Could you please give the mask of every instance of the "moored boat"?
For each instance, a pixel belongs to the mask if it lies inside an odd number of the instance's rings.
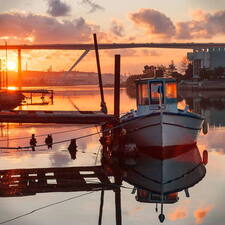
[[[201,115],[188,111],[188,107],[182,110],[177,108],[177,88],[176,81],[171,78],[157,78],[153,79],[147,78],[149,79],[141,79],[136,81],[137,93],[137,110],[132,110],[123,116],[121,118],[121,124],[126,131],[126,137],[128,142],[134,142],[137,146],[144,147],[162,147],[193,144],[196,143],[198,135],[202,127],[204,119]]]

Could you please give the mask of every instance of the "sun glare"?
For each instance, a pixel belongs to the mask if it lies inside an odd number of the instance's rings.
[[[16,63],[12,61],[8,61],[7,64],[7,68],[8,70],[12,70],[12,71],[17,69],[17,64]]]
[[[6,89],[11,90],[17,90],[17,88],[12,86],[10,86]]]

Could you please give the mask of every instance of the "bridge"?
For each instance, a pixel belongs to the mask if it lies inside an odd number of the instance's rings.
[[[21,50],[38,50],[36,49],[43,50],[84,50],[84,51],[81,55],[70,68],[65,74],[65,75],[73,70],[83,58],[87,55],[90,50],[94,50],[96,45],[92,44],[88,43],[89,44],[44,44],[22,45],[0,45],[0,50],[17,50],[18,52],[18,76],[20,81],[22,78],[22,67]],[[196,43],[190,42],[192,43],[106,43],[98,44],[98,49],[106,50],[109,49],[127,49],[132,48],[130,49],[139,48],[158,48],[181,49],[190,49],[197,50],[213,48],[225,48],[225,43]]]
[[[197,49],[218,48],[225,48],[225,43],[106,43],[102,44],[98,44],[98,48],[101,49],[116,49],[135,48],[162,48],[183,49]],[[27,50],[25,49],[33,50],[37,49],[42,50],[94,50],[94,45],[92,44],[36,44],[34,45],[0,45],[0,50],[8,49],[11,50]]]

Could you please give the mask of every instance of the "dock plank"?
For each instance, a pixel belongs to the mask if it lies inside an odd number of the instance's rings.
[[[82,191],[105,190],[113,190],[116,186],[111,182],[101,166],[95,166],[93,167],[76,167],[54,168],[44,168],[26,169],[22,169],[0,170],[0,197],[11,197],[20,196],[35,195],[36,193],[57,192],[67,192]],[[91,178],[92,179],[98,180],[98,182],[88,182],[86,181]]]

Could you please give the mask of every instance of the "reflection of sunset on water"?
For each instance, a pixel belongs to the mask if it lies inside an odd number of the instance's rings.
[[[223,202],[215,199],[223,199],[222,194],[225,187],[221,182],[224,178],[225,169],[224,162],[223,128],[216,128],[210,127],[208,136],[199,135],[199,149],[201,158],[204,150],[209,151],[209,161],[207,165],[207,172],[206,177],[195,186],[190,189],[190,198],[186,199],[183,193],[179,194],[180,200],[175,204],[169,205],[165,207],[165,213],[167,218],[166,223],[176,221],[177,224],[194,224],[195,221],[203,224],[212,221],[212,215],[222,215],[222,209],[225,207]],[[19,168],[65,167],[88,165],[92,166],[100,163],[100,157],[96,161],[97,152],[99,148],[99,136],[97,135],[83,139],[77,140],[78,149],[77,160],[71,160],[67,149],[69,143],[63,143],[54,145],[52,150],[48,150],[44,147],[38,148],[34,153],[30,150],[1,150],[0,165],[1,169]],[[0,139],[7,140],[7,132],[11,139],[19,137],[28,137],[20,140],[14,140],[1,142],[1,146],[27,146],[32,133],[36,133],[38,144],[42,144],[47,134],[58,132],[63,132],[52,136],[55,141],[70,139],[96,132],[96,127],[70,132],[65,131],[84,128],[88,125],[38,124],[9,124],[9,129],[6,133],[7,127],[5,123],[3,130],[4,135]],[[55,90],[54,105],[32,106],[23,106],[23,109],[38,110],[36,109],[49,110],[75,110],[71,100],[80,110],[100,110],[100,105],[99,90],[97,86],[79,86],[75,87],[50,87]],[[146,224],[146,221],[156,221],[156,217],[154,211],[154,207],[147,204],[142,204],[135,201],[134,196],[130,194],[131,190],[122,189],[122,197],[127,200],[123,203],[123,207],[125,224],[138,223]],[[128,96],[125,89],[121,89],[121,112],[125,112],[136,108],[136,100]],[[113,111],[113,88],[105,88],[105,96],[107,105],[111,114]],[[113,221],[111,213],[111,203],[106,203],[104,214]],[[40,206],[43,202],[43,195],[40,194],[32,197]],[[22,207],[26,212],[26,204],[29,204],[30,199],[24,198],[20,198],[23,203]],[[60,193],[52,195],[53,200],[65,196]],[[92,198],[94,202],[99,201],[99,197],[97,193]],[[76,215],[80,218],[84,216],[84,212],[79,211]],[[109,202],[113,200],[113,196],[107,192]],[[58,224],[59,218],[57,215],[53,220],[55,224]],[[70,210],[71,205],[65,205],[64,210]],[[88,204],[89,200],[82,200],[83,205]],[[184,108],[184,101],[179,104],[180,108]],[[6,208],[11,207],[10,202],[6,202]],[[40,223],[45,224],[45,218],[43,214],[43,218]],[[214,207],[207,211],[209,205]],[[180,162],[188,162],[188,158]],[[132,187],[125,182],[125,186]],[[40,134],[45,136],[38,137]],[[71,197],[73,193],[68,194]],[[58,215],[59,211],[56,209]],[[41,219],[35,218],[39,221]],[[72,213],[69,217],[72,217]]]

